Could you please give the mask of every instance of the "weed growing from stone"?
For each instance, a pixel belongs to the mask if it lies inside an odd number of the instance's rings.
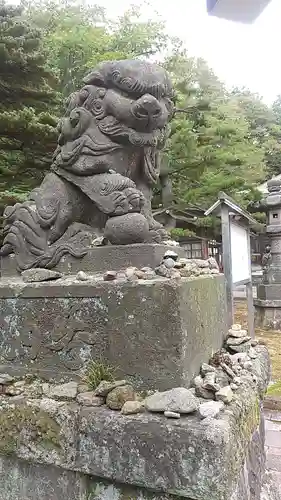
[[[115,379],[115,368],[109,365],[108,365],[101,361],[90,360],[86,368],[85,372],[83,376],[83,381],[87,384],[90,389],[95,390],[102,381],[106,381],[113,382]]]

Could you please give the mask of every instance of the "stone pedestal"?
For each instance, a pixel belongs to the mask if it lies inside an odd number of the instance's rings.
[[[143,267],[152,267],[153,269],[159,265],[162,260],[165,253],[169,250],[173,250],[181,257],[186,257],[184,250],[178,247],[172,247],[162,244],[133,244],[129,245],[110,245],[91,248],[83,258],[75,258],[69,255],[63,256],[58,264],[54,269],[67,275],[74,274],[81,270],[85,272],[95,274],[99,273],[101,274],[109,270],[119,271],[121,269],[125,269],[131,266],[141,269]],[[17,270],[15,256],[13,255],[1,258],[1,277],[21,276]]]
[[[190,381],[198,372],[203,361],[207,362],[214,352],[221,348],[226,330],[225,297],[225,282],[222,275],[190,279],[170,280],[166,278],[157,278],[149,281],[125,282],[120,281],[106,282],[99,278],[80,283],[72,276],[52,282],[26,283],[17,278],[0,280],[0,370],[33,371],[45,376],[72,376],[79,372],[90,358],[105,360],[117,369],[121,378],[133,378],[137,385],[144,388],[166,389],[178,386],[188,386]]]
[[[44,411],[37,408],[35,400],[33,406],[23,401],[16,406],[16,412],[6,407],[1,408],[0,433],[6,432],[0,442],[0,500],[82,500],[260,500],[265,463],[264,442],[264,424],[259,400],[267,385],[269,377],[269,358],[265,348],[260,346],[257,350],[258,356],[253,362],[253,371],[256,375],[256,380],[240,387],[232,404],[215,418],[200,419],[198,414],[183,416],[178,420],[167,420],[164,415],[144,413],[136,415],[126,415],[104,408],[84,408],[75,403],[61,403],[45,399],[43,403]],[[30,424],[26,417],[32,410],[37,417],[33,419],[32,433],[28,432]],[[37,427],[41,430],[40,434],[36,433]],[[7,441],[10,445],[7,455]]]

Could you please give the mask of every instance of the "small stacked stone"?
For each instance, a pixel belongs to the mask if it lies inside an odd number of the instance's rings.
[[[9,389],[11,386],[12,382],[16,381],[14,380],[16,379],[8,374],[0,374],[0,394],[7,394],[8,391],[9,393]]]
[[[201,369],[201,374],[194,378],[193,383],[195,389],[195,393],[198,397],[209,400],[216,400],[228,404],[232,401],[233,397],[233,392],[230,386],[230,384],[235,376],[234,372],[232,372],[231,368],[225,369],[224,365],[216,367],[205,363],[203,363]]]
[[[168,250],[165,254],[159,266],[155,269],[156,274],[163,277],[170,278],[181,278],[181,275],[178,269],[179,269],[179,262],[180,260],[178,254],[172,250]]]
[[[226,343],[226,349],[231,353],[247,353],[251,352],[252,348],[253,341],[246,330],[242,329],[241,325],[235,323],[228,332]],[[255,345],[255,340],[254,343]]]
[[[155,269],[156,274],[164,277],[173,278],[189,277],[192,278],[205,275],[214,275],[220,273],[218,265],[215,259],[212,257],[206,260],[200,259],[195,259],[179,258],[178,254],[172,250],[168,250],[165,254],[161,263],[160,266]]]
[[[115,271],[107,271],[103,276],[103,281],[112,281],[116,280],[121,281],[127,281],[132,282],[140,280],[150,280],[155,278],[156,274],[154,270],[150,267],[144,267],[140,269],[136,267],[129,267],[122,271],[117,272]]]
[[[211,401],[215,400],[226,404],[230,404],[234,397],[234,392],[238,390],[243,383],[255,382],[256,378],[253,372],[253,360],[258,357],[258,352],[253,348],[258,345],[258,341],[252,339],[247,335],[247,331],[242,329],[241,325],[234,324],[228,332],[224,348],[217,352],[210,361],[210,364],[203,363],[201,369],[201,373],[193,379],[193,385],[195,389],[195,393],[197,397]],[[207,405],[203,403],[205,405],[199,412],[201,418],[205,418],[213,413],[216,414],[219,406],[211,404]]]

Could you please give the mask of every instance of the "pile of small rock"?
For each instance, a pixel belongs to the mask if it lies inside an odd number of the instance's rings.
[[[8,374],[0,374],[0,410],[7,406],[12,407],[21,403],[25,403],[55,412],[57,408],[70,402],[89,407],[99,407],[106,405],[110,410],[119,411],[124,415],[146,412],[163,414],[167,418],[179,419],[183,416],[197,413],[201,419],[214,418],[228,405],[235,399],[235,392],[242,392],[244,384],[256,384],[257,380],[254,369],[253,362],[259,355],[256,349],[257,341],[250,338],[240,325],[233,325],[229,331],[225,343],[225,347],[214,355],[208,364],[204,362],[201,367],[200,374],[193,379],[192,388],[178,387],[162,392],[152,391],[145,397],[135,391],[132,385],[125,380],[107,381],[101,381],[96,390],[90,390],[87,384],[74,381],[63,383],[49,382],[43,381],[31,375],[27,375],[23,378],[14,377]]]
[[[192,278],[205,275],[214,275],[220,273],[218,265],[215,259],[212,257],[206,260],[200,259],[194,259],[180,258],[176,252],[172,250],[167,250],[159,266],[155,268],[155,270],[149,267],[145,267],[141,269],[134,267],[130,267],[123,271],[115,272],[117,271],[107,271],[102,278],[106,281],[122,280],[131,281],[138,281],[139,279],[148,280],[157,278],[158,276],[168,278],[179,279],[183,277],[188,277]]]
[[[109,270],[103,274],[103,281],[127,281],[150,280],[159,277],[178,279],[183,277],[192,278],[205,275],[214,275],[220,273],[216,260],[212,257],[206,260],[200,259],[194,259],[180,258],[175,250],[168,249],[165,253],[160,265],[154,269],[150,267],[144,267],[140,269],[131,266],[126,269],[118,271]],[[63,278],[63,274],[57,271],[40,268],[26,270],[22,272],[21,276],[24,282],[27,283],[50,281],[54,281]],[[98,278],[80,269],[74,278],[78,281],[90,281]]]
[[[238,390],[243,383],[250,380],[255,384],[256,380],[255,374],[252,371],[253,365],[252,360],[258,357],[258,352],[253,348],[258,345],[258,341],[252,339],[247,335],[247,331],[242,329],[241,325],[235,324],[229,331],[225,343],[225,347],[219,352],[214,355],[209,364],[204,363],[201,368],[201,373],[193,379],[193,385],[195,389],[195,393],[198,397],[203,399],[220,401],[226,404],[230,404],[234,397],[234,392]]]
[[[239,354],[244,353],[251,359],[256,359],[257,355],[254,348],[257,344],[257,340],[252,339],[247,333],[247,331],[242,329],[240,325],[235,324],[228,332],[225,348],[231,353],[237,353]],[[242,358],[238,354],[237,358]]]
[[[112,281],[116,280],[123,281],[129,281],[148,280],[155,279],[156,275],[155,271],[150,267],[144,267],[140,269],[133,267],[129,267],[123,271],[107,271],[103,276],[104,281]]]
[[[223,362],[216,369],[213,365],[203,364],[201,368],[201,374],[194,378],[193,383],[195,390],[195,394],[199,397],[204,399],[221,401],[226,404],[229,404],[233,398],[233,391],[237,389],[240,382],[237,375],[230,366]]]
[[[108,381],[102,381],[96,389],[91,391],[87,385],[76,381],[72,381],[60,384],[43,381],[32,376],[27,376],[23,379],[19,379],[8,374],[0,374],[0,408],[9,404],[9,406],[20,404],[25,401],[40,405],[38,406],[56,407],[58,402],[65,403],[76,401],[79,405],[91,407],[97,407],[105,405],[112,410],[120,410],[124,414],[129,414],[138,413],[145,410],[143,403],[131,385],[124,380]]]
[[[131,414],[139,413],[145,410],[142,401],[138,400],[138,397],[133,387],[124,380],[120,381],[116,381],[110,382],[106,381],[102,381],[93,393],[92,398],[98,398],[101,402],[101,404],[106,404],[106,406],[112,410],[120,410],[122,414],[126,415]],[[79,399],[77,401],[80,403],[85,404],[85,394],[81,394]]]
[[[156,274],[165,277],[172,278],[191,277],[195,277],[203,275],[219,274],[219,269],[216,260],[212,257],[206,260],[200,259],[195,259],[179,258],[178,254],[172,250],[168,250],[165,254],[161,263],[160,266],[155,269]]]

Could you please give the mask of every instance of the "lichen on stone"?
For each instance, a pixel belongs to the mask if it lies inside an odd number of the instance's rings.
[[[182,496],[166,494],[150,491],[146,489],[131,486],[123,485],[121,486],[117,485],[115,486],[108,483],[97,483],[93,488],[91,492],[86,496],[85,500],[99,500],[103,499],[110,500],[181,500]]]
[[[59,436],[60,432],[60,426],[46,413],[40,410],[31,407],[20,405],[15,407],[11,406],[2,409],[0,413],[0,452],[3,454],[11,454],[17,450],[21,444],[31,441],[39,443],[50,447],[60,448],[60,440]]]

